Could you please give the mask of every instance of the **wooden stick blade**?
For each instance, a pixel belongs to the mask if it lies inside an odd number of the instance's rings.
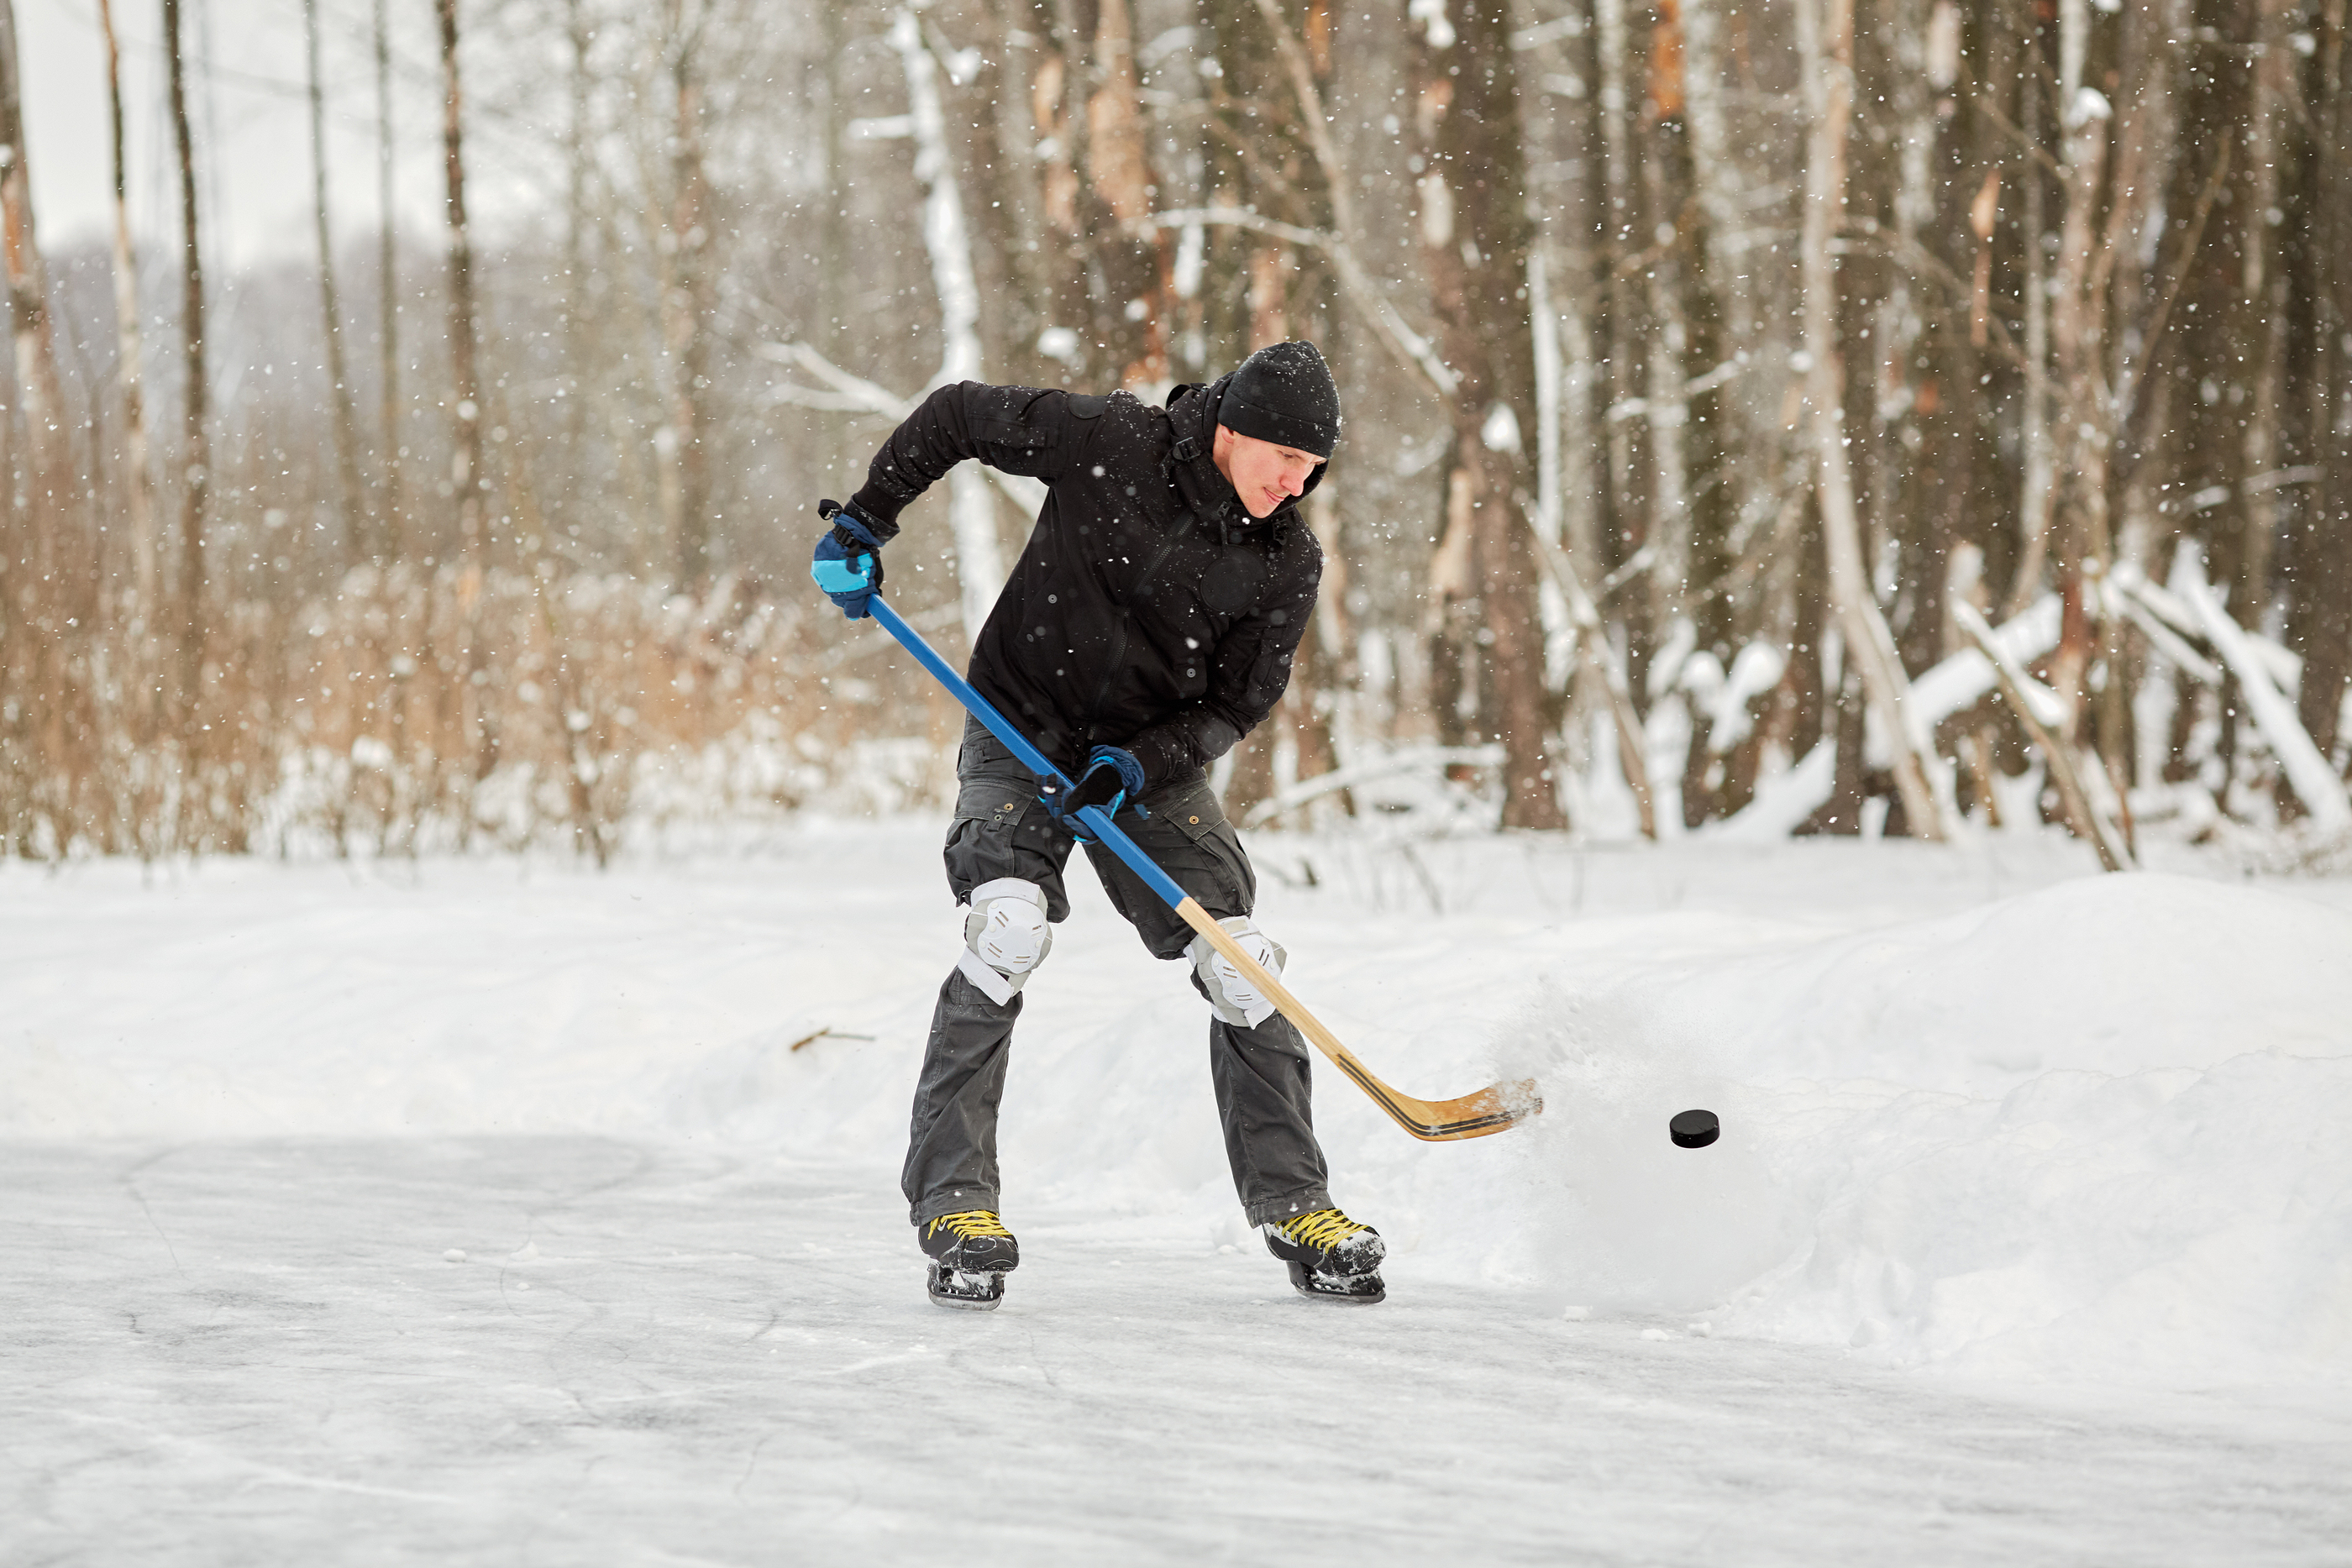
[[[1236,944],[1231,936],[1192,899],[1186,896],[1175,912],[1267,997],[1296,1027],[1409,1134],[1424,1141],[1454,1141],[1484,1136],[1504,1131],[1543,1109],[1534,1081],[1497,1083],[1462,1098],[1433,1103],[1401,1093],[1378,1078],[1268,972]]]
[[[1454,1141],[1486,1136],[1507,1130],[1542,1110],[1542,1101],[1533,1080],[1496,1083],[1469,1095],[1433,1103],[1398,1093],[1348,1060],[1337,1062],[1404,1131],[1426,1142]]]

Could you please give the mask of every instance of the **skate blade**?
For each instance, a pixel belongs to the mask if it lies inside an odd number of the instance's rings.
[[[1294,1288],[1303,1297],[1346,1305],[1375,1305],[1385,1299],[1384,1283],[1377,1274],[1356,1276],[1336,1276],[1313,1273],[1302,1264],[1291,1263],[1287,1265]]]
[[[960,1311],[988,1312],[996,1310],[1003,1303],[1003,1274],[973,1274],[931,1267],[928,1285],[930,1300],[939,1306]]]

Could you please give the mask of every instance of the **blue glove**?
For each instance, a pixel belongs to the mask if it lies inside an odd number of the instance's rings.
[[[881,588],[884,575],[879,553],[881,543],[869,524],[849,507],[828,499],[819,502],[819,516],[835,526],[815,545],[811,571],[814,582],[851,621],[867,617],[870,597]]]
[[[1131,753],[1118,747],[1098,745],[1090,752],[1086,770],[1066,796],[1049,784],[1041,797],[1056,821],[1076,836],[1081,836],[1076,812],[1091,805],[1104,808],[1107,815],[1115,817],[1131,795],[1140,797],[1146,780],[1141,764]],[[1134,808],[1139,815],[1149,816],[1139,803]]]

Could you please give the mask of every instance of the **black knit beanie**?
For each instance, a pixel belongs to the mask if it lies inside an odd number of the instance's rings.
[[[1328,458],[1333,455],[1342,426],[1338,389],[1326,361],[1314,345],[1298,340],[1272,344],[1253,353],[1230,378],[1217,413],[1217,423],[1239,434]]]

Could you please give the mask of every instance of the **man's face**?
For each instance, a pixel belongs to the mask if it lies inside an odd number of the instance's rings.
[[[1244,435],[1219,424],[1213,440],[1213,459],[1220,471],[1233,486],[1248,513],[1257,519],[1269,516],[1285,503],[1303,494],[1309,476],[1326,460],[1310,453]]]

